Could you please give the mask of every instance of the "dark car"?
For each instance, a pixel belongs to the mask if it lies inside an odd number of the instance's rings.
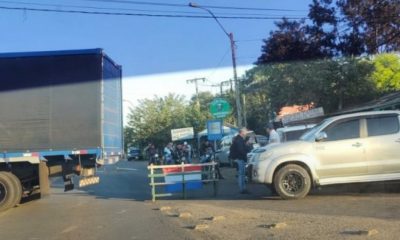
[[[143,158],[142,154],[139,148],[131,148],[128,150],[127,159],[129,161],[134,160],[138,160]]]

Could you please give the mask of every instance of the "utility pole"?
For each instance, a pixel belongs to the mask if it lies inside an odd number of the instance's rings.
[[[224,81],[220,82],[219,86],[220,88],[220,94],[222,97],[223,93],[223,86],[226,85],[231,85],[232,87],[231,83],[232,85],[232,81],[230,80],[226,80],[228,81]]]
[[[235,88],[235,98],[236,102],[237,118],[237,123],[239,128],[241,128],[243,126],[242,119],[242,110],[241,101],[240,84],[237,76],[236,61],[236,53],[235,44],[233,36],[233,35],[232,31],[229,35],[230,42],[232,55],[233,71],[234,76]]]
[[[196,78],[187,80],[186,81],[188,84],[190,83],[194,83],[195,84],[196,96],[196,103],[197,107],[200,107],[199,98],[198,92],[199,94],[198,85],[198,81],[206,82],[204,81],[207,79],[203,78]]]
[[[236,62],[236,54],[235,43],[233,33],[228,33],[218,19],[214,14],[213,12],[208,9],[197,4],[192,2],[188,4],[190,7],[202,9],[206,11],[210,14],[220,27],[229,39],[232,55],[233,74],[235,86],[235,96],[237,115],[237,124],[240,129],[243,125],[242,120],[242,109],[241,102],[240,85],[237,77]]]
[[[244,94],[242,94],[243,111],[243,116],[244,126],[247,126],[247,116],[246,101],[246,95]]]

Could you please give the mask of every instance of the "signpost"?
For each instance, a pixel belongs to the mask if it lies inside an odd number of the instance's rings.
[[[208,120],[207,122],[207,126],[208,140],[214,141],[216,140],[220,140],[223,136],[223,122],[221,119],[217,119],[215,120]]]
[[[216,141],[221,139],[222,138],[224,133],[223,130],[223,118],[224,118],[231,113],[231,107],[229,103],[229,102],[222,98],[215,98],[210,104],[210,112],[212,116],[217,119],[212,120],[208,120],[207,123],[208,140],[213,141],[214,141],[214,150],[216,147]]]
[[[171,132],[172,141],[182,140],[193,139],[194,137],[194,132],[193,127],[190,127],[188,128],[172,129]]]
[[[218,119],[223,118],[230,114],[232,109],[229,103],[229,102],[222,98],[215,98],[210,104],[210,112],[213,117]]]

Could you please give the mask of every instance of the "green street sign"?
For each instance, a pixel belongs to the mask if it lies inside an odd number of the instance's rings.
[[[229,103],[229,102],[222,98],[215,98],[210,104],[210,111],[211,115],[215,118],[223,118],[230,114],[232,109]]]

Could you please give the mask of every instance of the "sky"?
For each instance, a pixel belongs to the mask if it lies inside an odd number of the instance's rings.
[[[232,63],[229,39],[213,18],[167,17],[136,16],[137,14],[158,15],[170,15],[210,17],[210,14],[203,9],[188,7],[190,1],[174,0],[144,0],[140,1],[126,0],[24,0],[4,1],[0,0],[0,53],[17,52],[101,48],[117,63],[123,67],[123,87],[124,109],[137,105],[139,99],[151,98],[155,95],[163,96],[171,92],[189,97],[194,94],[195,85],[186,83],[187,79],[204,77],[208,80],[199,87],[199,91],[210,91],[216,93],[220,88],[211,86],[233,78]],[[275,29],[274,21],[284,16],[296,18],[305,17],[311,0],[253,0],[249,1],[231,0],[199,0],[194,2],[200,6],[205,6],[217,16],[238,17],[242,19],[218,19],[226,32],[233,33],[236,46],[238,70],[239,76],[249,69],[261,54],[262,40],[268,37],[269,32]],[[265,17],[274,19],[243,19],[244,17]],[[99,14],[88,14],[95,12]]]

